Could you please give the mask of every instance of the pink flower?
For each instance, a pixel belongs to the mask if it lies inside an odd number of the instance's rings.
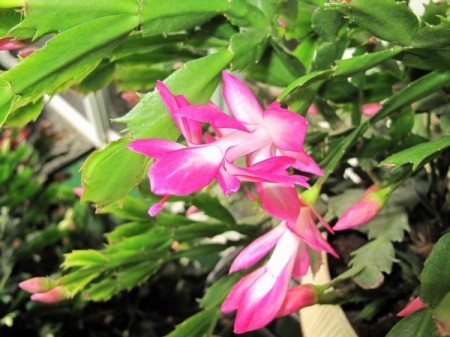
[[[311,285],[301,285],[291,288],[287,293],[285,299],[281,308],[276,317],[280,317],[292,314],[292,313],[297,312],[301,309],[305,307],[313,305],[317,303],[320,291],[315,287]]]
[[[54,282],[49,279],[45,277],[34,277],[19,283],[19,287],[24,290],[32,294],[46,292],[55,286]]]
[[[132,105],[135,105],[140,102],[140,98],[137,92],[133,91],[127,91],[129,92],[124,92],[121,94],[121,98],[127,102]]]
[[[25,43],[21,41],[17,41],[12,37],[6,37],[0,39],[0,50],[12,50],[20,48],[24,46],[25,44]]]
[[[18,52],[18,55],[23,58],[25,58],[27,57],[36,51],[40,49],[39,48],[33,47],[26,47],[28,48],[24,48]]]
[[[31,300],[39,302],[51,304],[52,303],[56,303],[69,298],[70,297],[68,291],[61,286],[57,286],[46,292],[42,293],[36,293],[31,296]]]
[[[335,230],[343,230],[365,224],[377,215],[383,207],[390,194],[390,188],[388,187],[380,189],[375,185],[366,190],[361,200],[349,207],[340,218],[333,228]]]
[[[309,247],[318,251],[325,250],[337,257],[337,255],[333,248],[327,243],[314,223],[316,216],[310,207],[301,207],[296,225],[287,225],[283,222],[279,225],[247,246],[235,259],[230,269],[230,273],[253,266],[273,249],[274,250],[267,264],[240,280],[232,289],[222,306],[222,312],[227,313],[237,310],[235,325],[235,333],[241,333],[261,328],[271,322],[274,318],[288,313],[296,307],[310,305],[317,300],[308,294],[303,293],[301,298],[294,298],[300,294],[300,289],[289,289],[291,278],[297,278],[305,275],[310,265],[310,258]]]
[[[288,110],[281,108],[278,103],[274,103],[264,112],[252,92],[239,79],[223,71],[224,97],[235,118],[228,115],[211,103],[199,106],[189,104],[183,96],[174,96],[163,83],[157,82],[157,88],[167,109],[186,140],[188,147],[168,140],[154,139],[142,139],[131,142],[128,148],[155,159],[149,171],[151,189],[153,193],[164,196],[163,200],[150,211],[151,215],[156,214],[169,195],[187,195],[204,188],[216,178],[225,195],[235,192],[239,189],[241,181],[298,184],[307,187],[307,178],[302,176],[289,176],[285,170],[291,166],[308,172],[321,172],[317,165],[302,149],[307,126],[306,119]],[[264,149],[270,149],[271,154],[244,167],[235,166],[234,162],[238,159]],[[210,123],[218,138],[207,136],[203,139],[201,122]]]
[[[368,117],[372,117],[373,116],[381,109],[382,105],[378,103],[369,103],[362,106],[362,114]]]
[[[75,187],[77,188],[73,188],[73,192],[77,197],[81,198],[84,192],[84,187]]]
[[[428,306],[418,297],[417,297],[414,299],[405,306],[401,311],[397,313],[397,316],[402,317],[407,316],[419,310],[426,308]]]
[[[251,273],[240,280],[233,288],[222,305],[221,309],[225,314],[237,310],[234,328],[235,333],[242,333],[258,329],[263,327],[269,323],[276,317],[282,306],[289,287],[291,277],[297,257],[301,239],[281,225],[254,242],[242,252],[235,261],[231,270],[242,267],[241,261],[246,265],[254,263],[276,244],[273,254],[267,264]],[[248,256],[250,260],[246,261],[241,256]],[[252,257],[253,251],[257,256]]]
[[[313,103],[312,106],[311,104],[307,111],[307,114],[312,115],[319,115],[319,112],[317,108]]]

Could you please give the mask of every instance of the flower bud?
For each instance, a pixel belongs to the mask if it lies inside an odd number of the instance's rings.
[[[82,197],[84,191],[84,187],[77,187],[73,189],[74,194],[80,198]]]
[[[123,92],[121,95],[122,99],[124,100],[130,104],[135,105],[140,102],[140,98],[136,91],[129,91],[127,92]]]
[[[425,303],[418,297],[417,297],[414,299],[405,306],[401,311],[397,313],[397,316],[402,317],[408,316],[416,311],[423,309],[427,307]]]
[[[68,291],[61,286],[57,286],[47,292],[34,294],[31,296],[31,300],[39,302],[51,304],[52,303],[56,303],[66,299],[70,297]]]
[[[19,287],[24,290],[32,294],[40,293],[49,291],[51,289],[55,286],[54,281],[51,280],[45,277],[34,277],[19,283]]]
[[[320,290],[315,287],[311,285],[299,285],[289,290],[287,293],[283,304],[276,317],[286,316],[298,311],[303,308],[317,303]]]
[[[308,115],[319,115],[319,112],[317,108],[313,103],[308,109],[307,112]]]
[[[361,200],[360,200],[348,208],[340,218],[333,228],[335,230],[343,230],[365,224],[376,216],[381,210],[389,197],[391,191],[389,187],[387,187],[379,190],[377,186],[373,186],[366,190]]]
[[[27,57],[36,51],[40,49],[39,48],[33,47],[28,47],[19,51],[18,54],[21,58],[25,58]]]
[[[14,38],[10,37],[0,38],[0,50],[4,50],[4,51],[17,49],[23,47],[24,45],[24,43],[20,41],[16,41]]]
[[[381,109],[382,105],[378,103],[370,103],[362,106],[362,114],[368,117],[372,117],[373,116]]]

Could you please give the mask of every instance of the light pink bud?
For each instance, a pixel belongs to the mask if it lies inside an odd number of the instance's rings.
[[[69,296],[68,292],[62,286],[58,286],[46,292],[34,294],[31,296],[31,300],[44,303],[55,303],[59,302],[68,298]]]
[[[74,194],[80,198],[82,197],[84,191],[84,187],[77,187],[73,189]]]
[[[298,311],[303,308],[312,305],[316,304],[318,299],[318,292],[313,285],[299,285],[289,290],[287,293],[283,304],[276,317],[286,316]]]
[[[18,54],[20,57],[25,58],[27,57],[36,51],[40,49],[39,48],[33,47],[28,47],[19,51]]]
[[[121,95],[122,99],[129,103],[133,105],[136,105],[138,102],[139,104],[140,98],[136,91],[129,91],[127,92],[123,92]]]
[[[24,290],[32,294],[40,293],[49,291],[54,285],[54,282],[45,277],[34,277],[19,283],[19,287]]]
[[[286,20],[285,22],[283,19],[279,18],[277,21],[280,26],[284,28],[288,27],[287,26]]]
[[[10,37],[5,37],[7,38],[1,38],[0,41],[0,50],[12,50],[20,48],[24,46],[24,43],[20,41],[16,41],[14,38]]]
[[[348,208],[340,218],[333,228],[335,230],[343,230],[365,224],[376,216],[380,212],[384,205],[390,194],[390,189],[387,187],[379,190],[377,186],[371,186],[364,194],[361,200],[360,200]]]
[[[417,297],[414,299],[405,306],[401,311],[397,313],[397,316],[402,317],[407,316],[419,310],[426,308],[428,306],[418,297]]]
[[[193,214],[199,213],[200,211],[196,206],[192,205],[186,210],[186,216],[189,216]]]
[[[317,108],[313,103],[312,106],[311,104],[307,111],[307,114],[312,115],[319,115],[319,112]]]
[[[362,106],[362,114],[368,117],[372,117],[373,116],[381,109],[382,105],[378,103],[370,103]]]

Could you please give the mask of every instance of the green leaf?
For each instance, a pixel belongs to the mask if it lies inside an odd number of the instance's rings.
[[[230,41],[230,51],[234,56],[231,65],[232,70],[242,70],[247,66],[253,64],[258,63],[264,53],[269,35],[269,30],[265,27],[258,27],[256,28],[252,28],[243,32],[233,35]]]
[[[408,336],[421,337],[436,337],[440,336],[436,332],[436,327],[433,321],[432,316],[432,311],[429,309],[424,309],[413,313],[404,318],[392,328],[392,330],[388,333],[386,337],[404,337]]]
[[[228,65],[233,56],[227,51],[221,51],[196,60],[188,62],[168,77],[164,82],[174,94],[183,94],[191,103],[196,104],[206,103],[214,91],[219,80],[218,74]],[[135,139],[140,138],[153,138],[176,139],[180,133],[175,126],[160,97],[159,93],[153,91],[142,98],[140,102],[130,113],[116,121],[126,123],[129,130]],[[197,80],[192,81],[193,77]]]
[[[114,15],[92,21],[78,26],[58,35],[47,42],[44,47],[30,55],[21,63],[12,69],[0,75],[0,125],[2,125],[11,111],[38,99],[45,93],[53,94],[67,88],[74,83],[78,83],[90,73],[98,64],[104,56],[108,55],[118,42],[137,26],[137,18],[127,15]],[[81,43],[74,43],[74,41],[84,41]]]
[[[435,25],[439,24],[440,20],[439,16],[446,16],[447,12],[450,7],[450,3],[449,3],[445,1],[442,1],[438,2],[431,2],[427,4],[424,4],[425,9],[424,13],[421,18],[422,23],[427,23],[431,25]]]
[[[450,19],[439,16],[441,22],[437,25],[430,25],[428,24],[417,32],[414,36],[412,43],[413,47],[418,48],[441,49],[450,49]]]
[[[267,27],[268,23],[269,23],[267,19],[260,9],[253,4],[251,0],[229,0],[229,7],[226,14],[227,19],[234,25],[240,27]]]
[[[32,38],[35,39],[45,34],[56,32],[62,32],[79,25],[85,23],[109,16],[122,15],[131,15],[135,16],[137,21],[138,4],[132,0],[98,0],[94,2],[83,0],[78,1],[68,0],[63,2],[59,2],[51,0],[29,0],[25,6],[25,19],[10,32],[20,39]]]
[[[222,222],[233,225],[236,225],[236,221],[233,216],[220,202],[218,198],[206,193],[201,193],[195,195],[190,201],[207,215],[213,218],[217,219]]]
[[[391,116],[392,123],[389,129],[389,133],[392,139],[398,141],[404,140],[412,130],[414,125],[414,120],[415,116],[414,112],[410,109],[405,109],[405,110],[395,114]]]
[[[127,146],[130,140],[123,138],[111,143],[103,149],[96,151],[89,156],[82,168],[82,183],[85,189],[82,197],[82,201],[90,201],[96,203],[100,208],[117,201],[122,203],[130,190],[139,183],[146,167],[147,158],[128,149]],[[126,163],[126,165],[118,165],[118,163]]]
[[[202,311],[196,314],[177,326],[175,330],[165,337],[207,337],[211,336],[211,332],[215,325],[220,314],[220,309],[216,308],[211,308]]]
[[[381,39],[407,46],[411,44],[412,39],[418,28],[418,20],[414,13],[408,7],[405,2],[398,2],[394,0],[379,0],[375,1],[369,0],[353,0],[348,2],[342,2],[340,6],[341,11],[360,27],[368,31],[375,36]]]
[[[100,209],[98,213],[104,214],[106,213],[110,213],[124,219],[139,221],[151,221],[148,211],[149,205],[140,199],[132,197],[128,195],[120,203],[119,201],[112,203],[107,206]]]
[[[237,272],[230,275],[225,276],[215,282],[212,286],[207,289],[205,294],[199,301],[199,303],[202,308],[215,307],[220,307],[222,303],[232,288],[243,276],[243,272]]]
[[[22,127],[32,121],[36,121],[38,117],[44,108],[44,104],[43,99],[40,99],[34,103],[30,103],[25,106],[18,109],[11,113],[8,117],[6,123],[7,127]]]
[[[19,23],[21,19],[21,13],[15,10],[4,10],[0,9],[0,38],[3,37],[9,36],[11,35],[7,34],[10,29]]]
[[[335,69],[334,76],[341,77],[339,76],[349,77],[360,72],[368,70],[400,53],[404,49],[400,47],[396,47],[391,49],[390,49],[379,52],[373,53],[368,53],[361,55],[356,56],[348,59],[336,61],[336,65]]]
[[[393,263],[395,260],[395,253],[394,248],[391,242],[383,237],[379,237],[363,246],[352,253],[353,257],[349,264],[350,267],[359,269],[362,265],[364,268],[361,272],[356,275],[354,279],[356,283],[365,289],[373,289],[378,287],[384,282],[384,277],[383,272],[390,274]]]
[[[279,96],[277,100],[282,101],[289,95],[295,91],[300,91],[304,88],[309,86],[319,81],[329,78],[333,74],[333,70],[329,69],[331,70],[326,70],[318,71],[308,74],[304,75],[293,82],[287,87],[283,91]]]
[[[60,284],[72,294],[72,296],[81,291],[90,283],[96,278],[100,275],[101,271],[97,268],[93,268],[83,269],[76,270],[64,276],[60,280]]]
[[[91,300],[96,301],[107,301],[112,297],[120,290],[119,285],[116,279],[110,278],[105,278],[99,282],[92,285],[86,290],[87,297]]]
[[[444,331],[447,335],[450,333],[450,292],[445,295],[445,296],[439,303],[437,307],[433,310],[433,316],[435,321],[439,328],[439,331],[442,335]]]
[[[140,251],[147,250],[151,250],[156,253],[168,249],[173,240],[171,235],[166,228],[155,227],[147,231],[137,235],[131,236],[125,238],[119,242],[109,246],[104,251],[109,254],[115,253],[119,253],[116,259],[120,262],[121,258],[120,253],[127,251],[132,251],[132,254],[135,254]],[[124,260],[128,258],[128,256],[124,256]]]
[[[89,249],[91,250],[75,250],[70,253],[65,254],[65,260],[62,266],[66,269],[73,267],[99,266],[104,265],[108,258],[102,253],[96,250]]]
[[[150,277],[154,275],[162,266],[162,262],[154,263],[149,261],[145,261],[140,263],[126,267],[116,274],[117,281],[122,289],[130,290],[132,288],[142,283]]]
[[[185,0],[181,1],[177,0],[166,0],[162,1],[156,0],[144,0],[141,5],[140,15],[141,21],[141,30],[144,36],[173,32],[193,28],[202,24],[217,15],[224,13],[228,8],[228,0]]]
[[[424,143],[414,146],[390,156],[381,162],[381,165],[392,167],[398,167],[407,164],[412,164],[412,169],[415,170],[421,167],[432,159],[436,155],[443,150],[450,146],[450,136],[447,136],[437,140]]]
[[[382,237],[392,242],[402,242],[404,237],[404,232],[410,230],[407,214],[402,208],[396,207],[390,207],[387,205],[380,214],[377,215],[374,219],[367,223],[368,233],[368,237],[370,240]]]
[[[152,228],[152,224],[141,222],[130,222],[132,223],[122,224],[115,228],[112,232],[105,234],[109,244],[115,244],[120,242],[129,237],[135,236],[139,235],[148,231]]]
[[[116,69],[114,63],[102,62],[96,69],[85,78],[82,82],[77,85],[76,89],[80,92],[86,94],[90,92],[95,92],[99,90],[108,86],[113,80],[113,76]]]
[[[425,262],[424,267],[420,276],[421,286],[420,298],[428,305],[433,308],[436,307],[441,300],[450,290],[450,270],[450,232],[439,239]]]
[[[332,7],[328,8],[319,7],[314,13],[312,17],[312,27],[321,38],[325,41],[330,42],[334,41],[340,29],[345,21],[341,13],[337,9]]]

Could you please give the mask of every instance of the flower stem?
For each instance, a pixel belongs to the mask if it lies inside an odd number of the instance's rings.
[[[23,7],[25,4],[25,0],[0,0],[0,8],[6,9],[4,8],[10,8]]]

